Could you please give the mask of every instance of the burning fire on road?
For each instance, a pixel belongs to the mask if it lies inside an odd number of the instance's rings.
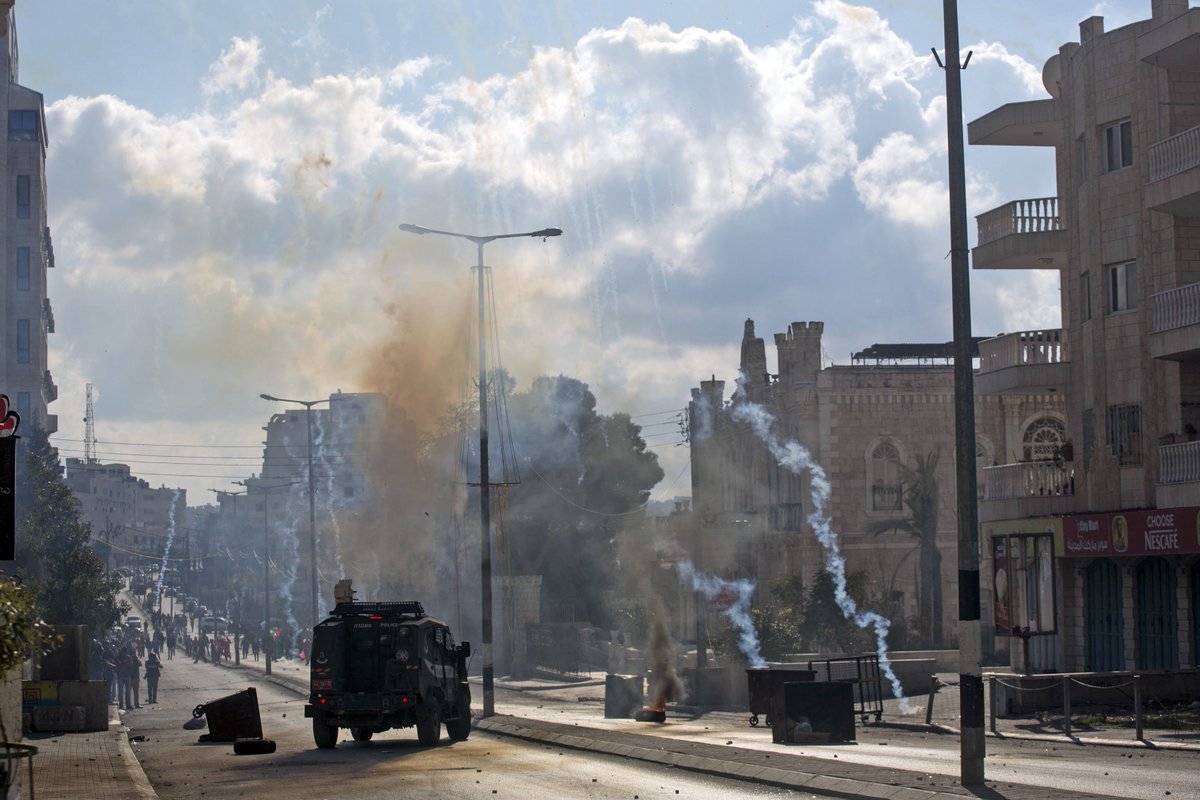
[[[674,669],[674,654],[668,630],[661,614],[655,616],[651,633],[650,646],[651,672],[651,695],[653,702],[635,713],[634,720],[642,722],[666,723],[666,704],[682,695],[683,687]]]

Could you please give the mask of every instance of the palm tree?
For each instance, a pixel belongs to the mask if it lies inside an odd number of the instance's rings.
[[[942,609],[941,555],[936,542],[938,517],[939,487],[936,472],[941,449],[935,449],[923,457],[917,454],[914,469],[900,463],[899,471],[904,487],[904,504],[910,511],[909,518],[880,520],[870,523],[867,532],[877,535],[890,531],[906,533],[914,537],[918,542],[920,571],[918,625],[921,636],[933,646],[941,646],[943,638]]]

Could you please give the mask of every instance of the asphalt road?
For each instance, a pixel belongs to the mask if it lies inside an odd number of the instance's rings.
[[[812,795],[753,786],[744,782],[721,779],[635,761],[540,745],[474,731],[468,740],[451,744],[447,737],[434,749],[419,746],[413,728],[378,735],[369,743],[354,743],[345,731],[335,750],[318,750],[313,743],[310,720],[303,717],[303,698],[247,672],[218,668],[178,656],[165,662],[158,702],[123,714],[136,754],[159,797],[184,800],[243,797],[279,800],[319,798],[353,798],[360,800],[407,797],[434,798],[518,797],[591,798],[684,798],[808,797]],[[195,705],[215,700],[253,685],[257,689],[264,736],[277,742],[277,753],[258,756],[234,756],[231,744],[202,744],[197,739],[204,732],[182,729]]]

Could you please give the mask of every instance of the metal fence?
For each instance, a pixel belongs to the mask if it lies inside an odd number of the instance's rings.
[[[869,715],[874,715],[876,722],[881,721],[883,712],[882,693],[882,675],[876,654],[808,661],[808,669],[816,672],[815,681],[834,681],[851,683],[853,687],[853,695],[857,714],[864,723]]]
[[[527,658],[529,666],[571,677],[577,677],[587,672],[587,666],[583,657],[583,644],[581,638],[579,625],[571,623],[529,623],[526,627]]]

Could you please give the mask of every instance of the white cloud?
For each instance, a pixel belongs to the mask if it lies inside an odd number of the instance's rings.
[[[873,8],[823,0],[778,41],[754,48],[730,32],[672,28],[630,17],[617,27],[594,29],[567,47],[536,47],[521,70],[472,81],[423,54],[375,71],[347,71],[298,82],[270,72],[258,37],[236,38],[200,81],[209,96],[237,93],[222,109],[160,117],[114,97],[66,98],[49,106],[52,219],[63,285],[52,294],[63,344],[53,343],[65,377],[96,376],[109,402],[161,424],[182,413],[196,427],[228,425],[234,407],[257,420],[256,392],[309,394],[382,387],[402,393],[424,384],[430,408],[447,401],[445,375],[464,355],[455,348],[474,251],[467,242],[399,234],[400,221],[479,234],[560,226],[566,235],[546,242],[515,240],[489,244],[506,361],[524,382],[543,372],[572,374],[587,382],[611,411],[682,406],[699,379],[734,368],[741,319],[760,316],[764,332],[795,318],[828,318],[833,333],[841,295],[859,296],[865,280],[885,295],[920,294],[945,249],[944,111],[939,74]],[[933,312],[914,312],[911,318],[887,321],[899,339],[926,336],[900,327],[942,324]],[[972,202],[999,190],[975,178]],[[395,364],[411,365],[407,380],[388,381]],[[64,432],[79,414],[62,414]],[[1019,307],[1004,295],[1006,313]]]
[[[433,66],[434,62],[429,56],[422,56],[417,58],[405,60],[392,69],[388,77],[388,83],[395,88],[399,88],[411,84]]]
[[[889,219],[897,223],[930,227],[945,222],[948,214],[945,183],[929,176],[931,156],[937,151],[920,145],[911,134],[897,133],[887,137],[859,164],[854,173],[854,184],[865,206],[869,209],[882,211]]]
[[[210,65],[208,75],[202,82],[202,88],[205,94],[211,96],[235,90],[243,91],[256,85],[258,80],[257,72],[262,59],[262,49],[260,40],[253,36],[247,39],[234,37],[229,47],[223,51],[217,61]]]

